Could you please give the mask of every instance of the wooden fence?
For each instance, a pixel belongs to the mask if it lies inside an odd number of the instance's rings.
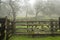
[[[17,21],[14,23],[18,23],[17,26],[27,26],[27,28],[16,28],[16,30],[19,30],[19,32],[14,32],[17,34],[26,34],[24,35],[28,34],[30,35],[30,34],[34,35],[38,35],[39,34],[40,35],[41,34],[45,35],[43,34],[48,34],[49,36],[49,34],[53,36],[57,34],[60,35],[60,18],[59,16],[59,20],[55,20],[45,21]],[[9,40],[9,39],[13,34],[14,31],[13,22],[11,22],[8,18],[7,20],[7,16],[6,18],[0,18],[0,40]],[[43,28],[46,26],[49,28],[49,31],[46,29]],[[26,32],[20,32],[20,31],[24,31],[22,30],[26,30]],[[38,26],[42,28],[43,29],[39,29]],[[31,28],[30,29],[30,27],[31,27]]]
[[[52,35],[53,36],[53,35],[60,35],[60,18],[58,20],[53,20],[52,19],[48,21],[17,21],[15,22],[17,27],[20,26],[20,27],[27,26],[27,28],[16,28],[16,30],[20,30],[19,32],[18,31],[16,31],[16,33],[18,35],[18,34],[25,34],[26,35],[26,34],[29,34],[30,35],[30,34],[37,35],[37,34],[43,34],[44,35],[44,34]],[[46,26],[49,28],[49,31],[47,29],[43,29]],[[42,27],[42,29],[40,29],[38,28],[38,26]],[[21,31],[25,31],[26,30],[26,32],[21,32]],[[39,29],[39,32],[38,32]],[[30,30],[32,30],[30,31]],[[31,28],[30,28],[31,27]],[[37,30],[36,29],[37,29]],[[36,30],[36,31],[35,30]],[[45,31],[46,30],[46,31]]]

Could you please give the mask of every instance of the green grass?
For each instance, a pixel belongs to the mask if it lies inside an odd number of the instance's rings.
[[[50,37],[52,36],[47,37],[49,36],[45,37],[37,37],[33,38],[28,36],[14,36],[9,39],[11,40],[60,40],[60,36]]]

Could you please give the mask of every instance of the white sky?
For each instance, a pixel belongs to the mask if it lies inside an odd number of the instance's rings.
[[[33,4],[34,6],[35,0],[29,0],[29,2],[32,6]]]

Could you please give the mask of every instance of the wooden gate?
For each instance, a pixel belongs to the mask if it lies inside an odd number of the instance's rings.
[[[5,22],[5,18],[0,18],[0,40],[4,40],[5,34],[5,24],[4,26]]]
[[[0,40],[10,40],[8,39],[12,36],[13,32],[12,22],[8,19],[7,20],[7,16],[6,18],[0,18]]]
[[[25,34],[32,35],[49,35],[53,36],[56,35],[60,35],[60,18],[59,20],[51,19],[47,21],[28,21],[30,20],[26,21],[16,21],[16,33],[14,34],[21,35],[27,35]]]

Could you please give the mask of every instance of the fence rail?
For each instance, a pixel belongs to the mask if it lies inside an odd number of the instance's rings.
[[[16,31],[16,34],[29,34],[29,33],[32,34],[33,33],[33,34],[51,34],[52,35],[52,34],[60,34],[60,18],[58,20],[53,20],[52,18],[50,21],[17,21],[15,22],[16,23],[16,26],[20,26],[21,27],[21,26],[23,27],[26,26],[26,28],[16,28],[16,30],[20,30],[19,32]],[[44,29],[44,27],[47,27],[50,30]],[[21,32],[21,30],[24,31],[26,30],[27,32],[24,33],[24,32]],[[38,28],[39,25],[41,27],[41,29],[40,28]],[[37,33],[34,32],[37,32]],[[42,33],[45,32],[45,33]],[[31,29],[30,28],[31,27]],[[24,30],[24,29],[26,29]],[[41,31],[43,31],[41,32]],[[30,29],[30,30],[29,29]],[[59,30],[59,31],[58,30]],[[47,33],[48,32],[48,33]]]

